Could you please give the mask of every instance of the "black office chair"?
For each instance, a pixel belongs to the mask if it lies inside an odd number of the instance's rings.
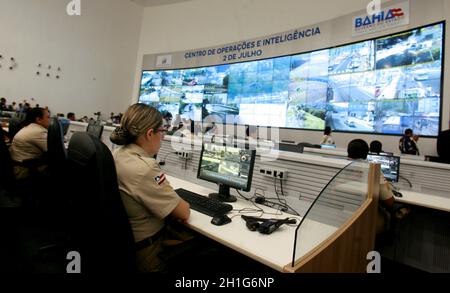
[[[1,164],[0,165],[0,193],[11,198],[13,195],[15,188],[15,180],[13,170],[13,163],[10,155],[9,150],[5,142],[5,137],[3,133],[4,132],[0,132],[0,160]]]
[[[71,138],[68,149],[68,160],[71,182],[71,186],[67,186],[70,197],[70,207],[68,214],[71,243],[70,249],[80,252],[81,258],[81,273],[110,272],[116,273],[123,272],[135,272],[135,259],[134,240],[130,224],[119,193],[116,171],[114,161],[110,151],[99,139],[83,132],[76,132]]]
[[[26,116],[26,114],[22,113],[18,113],[13,117],[9,120],[8,133],[11,141],[14,137],[23,127]]]
[[[48,130],[47,143],[47,149],[48,147],[47,156],[48,164],[52,175],[56,175],[60,173],[65,166],[67,158],[67,152],[64,143],[63,129],[57,117],[53,117],[50,121]]]
[[[97,138],[101,139],[101,138],[103,131],[104,127],[103,125],[99,125],[94,123],[89,123],[87,127],[86,132],[92,135]]]

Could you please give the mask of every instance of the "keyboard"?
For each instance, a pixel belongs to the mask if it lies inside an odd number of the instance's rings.
[[[178,195],[190,204],[190,208],[199,212],[207,215],[213,217],[227,213],[233,209],[232,205],[224,203],[214,199],[209,198],[193,192],[181,188],[174,190]]]

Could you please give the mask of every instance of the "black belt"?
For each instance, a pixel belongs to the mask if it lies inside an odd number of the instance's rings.
[[[155,234],[147,238],[135,243],[135,250],[138,251],[143,249],[151,245],[157,241],[163,234],[164,228],[162,228]]]

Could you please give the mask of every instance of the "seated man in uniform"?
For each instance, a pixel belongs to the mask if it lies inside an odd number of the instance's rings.
[[[21,164],[22,163],[27,160],[36,159],[42,159],[47,150],[47,130],[49,126],[49,112],[42,108],[33,108],[28,111],[25,122],[26,126],[19,131],[14,137],[10,149],[11,158],[17,164],[14,167],[14,172],[16,179],[23,179],[29,176],[29,169]],[[46,166],[42,166],[37,169],[42,172]]]
[[[389,181],[388,183],[381,172],[380,174],[380,182],[379,205],[381,208],[379,216],[379,221],[377,221],[377,231],[381,231],[384,230],[382,226],[384,226],[389,230],[390,225],[396,223],[390,223],[390,217],[391,213],[394,217],[394,220],[402,218],[409,213],[409,209],[401,204],[395,202],[394,195],[391,188]],[[360,139],[356,139],[349,142],[347,150],[348,154],[348,158],[355,160],[366,160],[369,152],[369,146],[364,140]],[[387,219],[383,219],[383,215],[387,215]],[[387,211],[388,214],[382,214],[383,211]]]

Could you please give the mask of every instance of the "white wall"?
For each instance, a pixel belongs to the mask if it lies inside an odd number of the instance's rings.
[[[138,54],[138,58],[132,102],[137,100],[143,55],[148,54],[171,52],[214,46],[264,36],[299,28],[365,9],[370,0],[345,0],[333,1],[332,6],[328,0],[194,0],[189,2],[145,9],[143,19]],[[448,0],[411,0],[417,9],[411,11],[410,28],[444,19],[450,19],[450,5]],[[349,141],[355,138],[362,138],[369,142],[374,139],[382,140],[385,151],[396,152],[399,137],[389,136],[335,133],[335,139],[339,147],[346,147]],[[282,130],[280,137],[288,140],[318,142],[322,136],[321,132],[291,130]],[[447,129],[450,115],[450,75],[445,73],[443,113],[442,123],[443,129]],[[435,139],[421,139],[420,143],[422,154],[435,155]],[[450,38],[447,27],[446,38],[446,55],[450,57]],[[351,23],[348,27],[348,37],[341,37],[351,42]],[[445,72],[450,72],[449,62],[445,63]]]
[[[129,103],[133,87],[139,37],[143,8],[129,1],[119,0],[81,0],[81,16],[67,16],[66,6],[71,0],[0,0],[0,52],[7,60],[0,60],[0,96],[6,97],[9,102],[35,98],[35,102],[43,106],[48,105],[53,113],[59,112],[66,113],[73,110],[79,118],[83,115],[93,116],[94,112],[101,111],[109,116],[110,112],[123,112]],[[51,70],[52,78],[45,77],[47,70],[41,70],[44,76],[39,77],[35,75],[38,63],[55,67],[62,66],[61,80],[55,80],[56,70]],[[12,71],[8,70],[10,57],[17,59],[18,67]]]

